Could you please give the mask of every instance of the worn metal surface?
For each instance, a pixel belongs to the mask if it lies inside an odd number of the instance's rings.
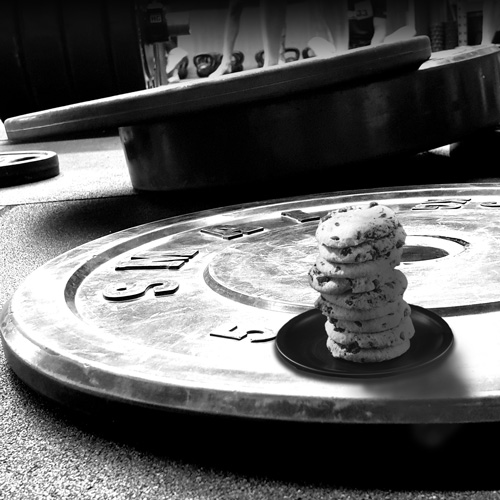
[[[371,80],[416,69],[432,55],[428,37],[422,36],[397,43],[357,49],[333,58],[326,59],[312,58],[270,68],[249,70],[212,79],[191,79],[181,83],[84,102],[9,118],[4,122],[10,140],[20,141],[31,140],[48,136],[59,136],[74,132],[97,131],[140,123],[150,123],[174,116],[202,112],[207,122],[224,106],[231,106],[234,113],[239,114],[239,106],[245,103],[257,103],[274,102],[283,98],[287,99],[303,92],[311,95],[318,89],[324,87],[332,88],[348,85],[355,81]]]
[[[467,422],[500,420],[499,312],[500,298],[498,267],[500,184],[481,184],[420,187],[328,194],[213,210],[149,223],[93,241],[58,257],[30,275],[3,310],[0,329],[7,359],[20,378],[51,398],[82,401],[87,394],[106,401],[123,401],[129,405],[271,419],[342,422]],[[253,342],[260,336],[275,333],[296,314],[310,309],[317,294],[307,286],[306,274],[317,253],[314,232],[318,217],[334,207],[371,200],[383,203],[395,209],[409,235],[401,267],[410,282],[404,298],[410,303],[438,312],[452,329],[455,343],[443,361],[415,373],[360,381],[310,375],[295,370],[278,356],[273,341]],[[236,330],[247,334],[239,341],[219,334]]]
[[[132,184],[137,189],[147,191],[167,191],[192,187],[202,188],[217,185],[244,185],[249,182],[281,182],[290,177],[329,175],[337,168],[344,168],[341,178],[351,180],[357,177],[357,171],[344,166],[381,157],[417,153],[459,141],[473,133],[497,125],[500,120],[500,49],[496,46],[462,47],[441,53],[433,53],[430,60],[422,64],[418,70],[369,76],[356,80],[319,86],[311,86],[310,91],[253,101],[243,100],[239,106],[223,106],[214,110],[206,109],[120,126],[120,132]],[[374,169],[365,168],[364,174],[374,179],[384,178],[387,186],[397,174],[402,185],[411,183],[403,172],[390,172],[381,167]]]
[[[283,183],[283,179],[329,175],[336,169],[378,158],[414,154],[466,139],[472,134],[497,126],[500,120],[500,48],[495,45],[464,47],[431,54],[428,37],[416,37],[399,43],[357,49],[329,59],[310,58],[271,68],[250,70],[212,79],[190,80],[179,84],[89,101],[10,118],[4,122],[10,141],[22,141],[65,134],[118,128],[132,185],[137,190],[158,192],[219,186],[238,186],[262,182]],[[398,176],[400,185],[413,183],[409,175],[387,169],[364,169],[370,185],[394,185],[394,175]],[[352,185],[357,176],[357,169],[346,168],[341,177]]]

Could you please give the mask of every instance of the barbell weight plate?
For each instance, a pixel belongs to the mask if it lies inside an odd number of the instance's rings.
[[[367,187],[413,183],[416,177],[432,183],[445,174],[442,169],[417,173],[402,161],[391,160],[424,152],[459,141],[487,128],[498,126],[500,115],[500,50],[496,47],[459,49],[443,64],[435,65],[424,63],[419,70],[357,83],[321,88],[284,97],[196,112],[173,115],[158,120],[122,126],[119,130],[132,183],[135,189],[143,191],[166,191],[190,188],[210,188],[213,184],[247,189],[248,185],[281,185],[285,182],[304,183],[320,179],[326,185]],[[482,166],[474,175],[481,176],[485,170]],[[457,171],[447,174],[456,179]]]
[[[307,92],[312,98],[318,88],[331,88],[333,92],[340,87],[353,86],[353,82],[371,81],[415,70],[431,56],[430,43],[428,37],[417,37],[406,41],[354,50],[334,58],[324,59],[315,58],[291,62],[284,66],[277,66],[264,69],[255,69],[222,76],[218,78],[186,81],[182,86],[167,86],[65,106],[53,109],[11,118],[5,124],[9,138],[17,140],[31,140],[41,137],[93,130],[112,129],[137,122],[156,121],[170,116],[213,109],[228,105],[240,105],[244,103],[256,103],[292,98],[295,94]]]
[[[59,161],[58,156],[55,152],[34,150],[32,151],[20,151],[0,152],[0,187],[5,187],[48,179],[59,174]]]
[[[77,408],[108,413],[113,403],[122,402],[128,409],[179,410],[224,416],[338,423],[418,423],[498,421],[500,367],[498,363],[500,296],[495,270],[500,234],[497,203],[500,199],[499,183],[399,187],[394,189],[348,191],[231,206],[160,220],[105,236],[56,257],[26,278],[5,306],[0,317],[0,332],[7,361],[19,378],[48,397]],[[441,363],[423,366],[412,376],[373,377],[362,381],[306,376],[278,358],[273,340],[258,343],[258,331],[278,333],[290,320],[313,308],[318,295],[308,284],[307,273],[318,255],[315,234],[319,218],[339,206],[377,201],[395,210],[408,235],[400,267],[409,279],[404,300],[441,316],[452,330],[456,343]],[[303,344],[312,353],[325,352],[326,332],[321,345]],[[239,238],[224,238],[224,231],[241,232]],[[418,338],[409,349],[427,349]],[[172,293],[157,294],[159,285]],[[170,266],[178,258],[183,265]]]

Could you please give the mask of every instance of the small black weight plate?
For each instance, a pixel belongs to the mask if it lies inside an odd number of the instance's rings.
[[[3,187],[32,182],[42,180],[53,177],[59,174],[59,161],[56,153],[49,151],[10,151],[10,152],[0,152],[0,187]]]

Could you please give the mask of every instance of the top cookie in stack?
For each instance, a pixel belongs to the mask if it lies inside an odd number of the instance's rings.
[[[309,284],[321,294],[314,305],[326,316],[327,347],[334,357],[357,362],[377,362],[392,359],[401,355],[409,349],[414,330],[410,315],[411,311],[403,296],[408,284],[405,275],[395,268],[400,264],[406,237],[406,233],[392,209],[374,202],[366,205],[344,207],[330,212],[320,221],[316,233],[319,254],[309,273]]]

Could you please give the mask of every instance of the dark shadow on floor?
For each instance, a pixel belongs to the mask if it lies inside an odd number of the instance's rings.
[[[66,405],[62,406],[31,390],[12,373],[9,378],[24,405],[36,410],[39,418],[47,419],[56,427],[62,426],[157,457],[224,473],[303,485],[333,488],[351,488],[359,490],[424,491],[483,491],[500,489],[496,460],[492,459],[491,452],[500,446],[500,422],[488,423],[415,425],[411,424],[353,424],[307,423],[251,419],[177,412],[163,412],[70,394],[57,394],[65,399]]]

